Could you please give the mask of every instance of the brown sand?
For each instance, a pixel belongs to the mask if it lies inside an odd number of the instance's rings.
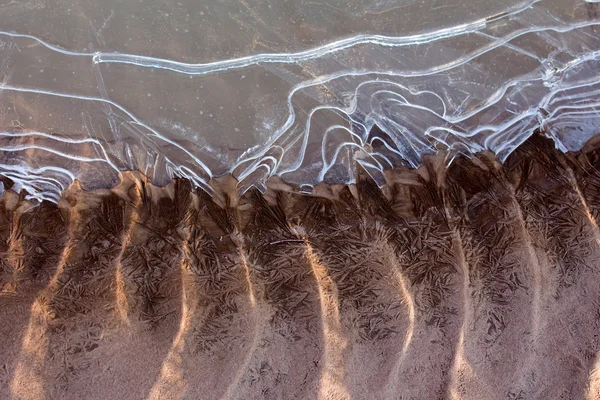
[[[180,179],[163,188],[153,187],[137,174],[125,174],[119,187],[87,193],[74,183],[57,206],[49,203],[34,206],[9,189],[0,200],[0,399],[278,399],[282,398],[359,399],[600,399],[600,143],[596,138],[577,154],[559,154],[549,141],[536,135],[521,146],[502,166],[486,152],[471,159],[459,158],[446,170],[441,157],[429,158],[419,170],[400,169],[388,172],[388,183],[381,190],[362,174],[355,185],[320,185],[311,196],[297,193],[282,182],[272,179],[265,194],[252,190],[237,198],[232,177],[212,182],[217,194],[211,198]]]

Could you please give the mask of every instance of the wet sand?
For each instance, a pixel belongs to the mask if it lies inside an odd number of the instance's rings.
[[[600,162],[600,141],[593,139],[578,153],[560,154],[549,140],[536,135],[520,146],[502,166],[488,153],[457,159],[446,169],[441,156],[426,159],[421,168],[388,170],[386,185],[380,189],[362,172],[354,185],[319,185],[312,195],[298,193],[281,181],[271,179],[265,194],[252,189],[238,198],[231,176],[213,181],[214,197],[192,189],[187,181],[175,180],[165,188],[153,187],[137,174],[125,174],[119,187],[87,192],[75,184],[65,191],[59,204],[32,205],[20,194],[7,190],[0,199],[0,398],[29,399],[254,399],[307,398],[332,399],[600,399]]]

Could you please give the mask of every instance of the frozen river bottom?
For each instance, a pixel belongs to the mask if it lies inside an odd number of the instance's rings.
[[[490,153],[458,158],[447,169],[441,157],[426,158],[420,169],[395,168],[382,190],[363,169],[353,185],[319,185],[312,196],[292,191],[273,179],[263,195],[254,188],[238,197],[232,177],[213,183],[214,194],[193,190],[191,182],[178,179],[161,189],[131,173],[113,190],[84,191],[77,183],[66,189],[57,205],[47,201],[35,206],[10,189],[0,197],[0,313],[0,360],[0,397],[27,399],[237,398],[242,399],[287,398],[447,398],[451,399],[550,398],[596,399],[600,394],[598,324],[600,237],[600,158],[597,138],[587,144],[583,150],[565,155],[539,135],[520,145],[501,165]]]

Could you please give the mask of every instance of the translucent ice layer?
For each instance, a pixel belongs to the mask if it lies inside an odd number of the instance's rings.
[[[400,165],[418,166],[423,155],[445,148],[452,155],[490,149],[502,160],[539,127],[564,151],[578,149],[594,134],[600,133],[600,3],[577,0],[512,1],[462,0],[321,0],[171,1],[0,0],[0,55],[1,87],[0,171],[36,198],[54,200],[75,178],[91,189],[115,184],[122,170],[141,170],[157,184],[164,184],[174,176],[186,177],[208,191],[208,179],[232,172],[240,181],[240,191],[254,185],[260,188],[270,175],[280,175],[285,181],[308,190],[318,182],[352,182],[358,162],[382,185],[383,170]]]

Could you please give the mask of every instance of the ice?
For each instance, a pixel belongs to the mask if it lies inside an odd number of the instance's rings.
[[[61,191],[77,178],[88,188],[111,186],[118,182],[120,170],[140,170],[157,184],[164,184],[175,176],[186,177],[208,192],[210,178],[232,173],[240,180],[240,192],[252,186],[262,188],[267,178],[276,175],[306,191],[320,182],[353,182],[358,162],[380,184],[384,184],[383,171],[398,165],[418,166],[424,154],[445,150],[453,156],[491,149],[503,160],[538,128],[553,139],[562,151],[577,150],[600,129],[600,4],[584,0],[500,1],[389,1],[385,0],[199,1],[31,1],[0,3],[0,62],[1,80],[0,173],[14,180],[34,198],[56,201]]]

